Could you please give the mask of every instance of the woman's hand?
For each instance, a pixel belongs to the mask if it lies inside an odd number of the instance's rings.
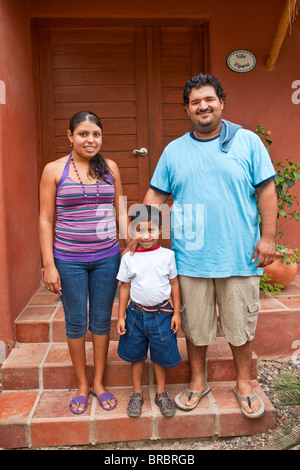
[[[61,283],[59,274],[55,266],[51,266],[51,267],[44,268],[44,272],[43,281],[46,288],[52,292],[60,295],[62,294],[61,289]]]

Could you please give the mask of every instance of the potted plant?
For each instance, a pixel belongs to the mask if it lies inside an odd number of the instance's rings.
[[[284,161],[276,162],[272,161],[277,174],[275,181],[275,185],[278,201],[278,215],[277,220],[278,224],[276,254],[275,261],[270,265],[264,268],[264,275],[261,280],[261,291],[270,293],[274,292],[274,286],[277,293],[291,283],[294,279],[297,273],[300,260],[298,248],[291,250],[284,246],[283,241],[285,233],[283,229],[284,224],[293,219],[299,223],[299,211],[294,207],[299,205],[297,196],[290,193],[291,188],[300,180],[300,165],[295,164],[289,156]],[[265,146],[269,152],[272,142],[269,137],[272,131],[265,131],[265,129],[257,125],[256,132],[266,143]]]

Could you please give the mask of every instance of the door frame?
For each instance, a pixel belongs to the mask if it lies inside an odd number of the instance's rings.
[[[136,88],[143,103],[142,90],[147,88],[147,100],[145,100],[145,106],[138,110],[139,114],[137,121],[137,140],[138,148],[146,146],[149,150],[150,160],[139,158],[139,166],[149,165],[150,176],[152,175],[160,155],[157,151],[157,142],[161,141],[163,129],[162,113],[157,113],[158,104],[162,102],[162,87],[155,85],[154,76],[161,77],[159,56],[156,52],[159,45],[159,27],[199,27],[198,33],[195,38],[195,47],[192,54],[201,54],[205,74],[209,72],[209,24],[208,19],[174,18],[155,18],[131,19],[77,18],[58,19],[52,18],[34,18],[31,23],[32,29],[34,81],[36,108],[37,155],[38,175],[39,181],[42,171],[44,146],[50,147],[54,132],[53,119],[47,119],[47,115],[51,114],[52,102],[50,93],[44,93],[52,88],[51,76],[44,71],[51,69],[51,54],[51,42],[49,28],[80,28],[91,29],[103,27],[132,27],[137,28],[137,34],[141,33],[142,29],[146,29],[146,56],[143,48],[136,47],[136,53],[141,59],[137,64],[142,64],[136,72],[142,81],[141,86]],[[146,183],[142,176],[143,170],[139,174],[138,186],[144,191]],[[39,63],[38,58],[41,50],[43,54],[43,64]],[[155,120],[147,119],[150,115],[155,115]],[[147,67],[147,74],[142,73],[145,66]],[[148,122],[148,128],[142,125],[143,122]],[[150,40],[150,35],[153,35],[153,40]],[[43,95],[43,108],[42,105],[42,93]],[[42,131],[46,128],[47,132]],[[45,95],[47,99],[45,104]]]

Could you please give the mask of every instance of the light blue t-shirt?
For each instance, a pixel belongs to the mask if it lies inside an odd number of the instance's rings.
[[[260,237],[255,192],[257,187],[277,177],[269,156],[259,137],[250,131],[239,128],[228,152],[221,151],[220,136],[209,140],[200,140],[195,138],[193,133],[188,133],[170,143],[165,149],[158,163],[149,187],[157,191],[173,195],[173,203],[171,219],[172,248],[175,252],[178,273],[185,276],[217,278],[235,276],[244,276],[261,275],[263,270],[252,263],[255,247]]]

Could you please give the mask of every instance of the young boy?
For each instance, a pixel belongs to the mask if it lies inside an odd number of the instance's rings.
[[[181,361],[178,349],[176,335],[181,323],[180,312],[180,291],[176,268],[174,251],[158,246],[158,240],[161,233],[161,213],[156,207],[141,205],[136,208],[135,215],[131,217],[131,229],[138,241],[138,246],[133,256],[128,252],[123,256],[117,277],[121,282],[119,297],[119,307],[117,329],[120,336],[118,351],[119,356],[132,364],[133,392],[127,408],[128,415],[134,417],[140,416],[142,412],[143,399],[142,388],[142,376],[144,365],[148,350],[150,344],[150,358],[154,364],[154,369],[157,382],[157,390],[155,401],[163,415],[168,417],[175,415],[175,405],[165,390],[165,383],[166,367],[176,367]],[[173,308],[169,301],[170,293],[172,296]],[[129,297],[131,301],[128,306]]]

